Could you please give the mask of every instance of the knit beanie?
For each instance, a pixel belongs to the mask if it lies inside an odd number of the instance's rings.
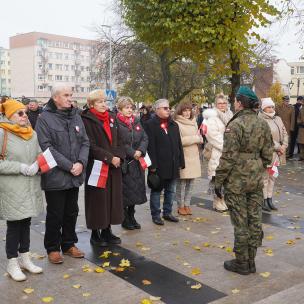
[[[17,111],[25,108],[24,104],[21,103],[14,99],[7,99],[4,103],[0,104],[0,112],[4,113],[4,114],[8,119]]]
[[[261,106],[262,110],[263,110],[268,107],[275,107],[275,103],[273,101],[270,97],[266,98],[262,98],[261,101],[262,102]]]

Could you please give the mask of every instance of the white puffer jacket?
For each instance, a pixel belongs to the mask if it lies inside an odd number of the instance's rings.
[[[208,176],[210,180],[215,175],[215,171],[219,163],[220,158],[222,153],[223,145],[223,139],[226,125],[224,123],[220,118],[217,109],[208,109],[203,112],[204,119],[203,124],[205,124],[207,128],[207,132],[205,135],[208,141],[208,149],[211,149],[211,157],[208,163]],[[230,120],[233,115],[231,111],[226,112]]]

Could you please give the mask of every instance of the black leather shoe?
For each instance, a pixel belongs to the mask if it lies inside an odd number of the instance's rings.
[[[273,198],[267,198],[267,203],[268,207],[272,210],[278,210],[278,208],[273,204],[272,199]]]
[[[249,265],[248,261],[241,262],[235,259],[232,260],[224,262],[224,268],[229,271],[239,273],[237,274],[245,275],[249,275],[250,273],[249,269]]]
[[[262,205],[262,210],[269,212],[271,212],[271,210],[268,205],[267,199],[264,199]]]
[[[92,230],[91,238],[90,239],[90,243],[94,246],[107,247],[109,245],[104,238],[102,238],[99,232],[99,230]]]
[[[122,227],[128,230],[134,230],[135,228],[134,224],[131,222],[129,218],[125,218],[122,224],[121,225]]]
[[[152,218],[153,223],[157,225],[164,225],[164,221],[159,217],[155,218]]]
[[[167,214],[169,215],[164,215],[163,218],[168,221],[173,222],[179,222],[179,219],[175,217],[171,214]]]
[[[109,244],[117,244],[115,245],[121,244],[121,239],[113,234],[111,230],[111,228],[107,228],[107,229],[102,230],[101,235],[101,237],[105,239]]]

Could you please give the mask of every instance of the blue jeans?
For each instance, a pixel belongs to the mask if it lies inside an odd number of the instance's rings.
[[[164,180],[164,194],[163,211],[163,215],[167,215],[171,214],[172,210],[173,201],[175,193],[176,185],[176,179],[171,179],[167,180]],[[151,190],[150,199],[150,207],[152,218],[156,218],[160,217],[161,210],[160,207],[160,199],[161,191],[157,191]]]

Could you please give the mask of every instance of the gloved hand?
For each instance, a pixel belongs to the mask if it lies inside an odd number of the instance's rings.
[[[29,175],[28,174],[28,171],[30,166],[29,166],[25,164],[21,163],[20,168],[20,173],[24,175],[25,176]]]
[[[33,176],[37,174],[39,170],[38,162],[36,161],[30,166],[29,166],[27,174],[29,176]]]
[[[214,191],[216,195],[219,199],[222,199],[223,198],[222,194],[221,187],[219,188],[215,187]]]

